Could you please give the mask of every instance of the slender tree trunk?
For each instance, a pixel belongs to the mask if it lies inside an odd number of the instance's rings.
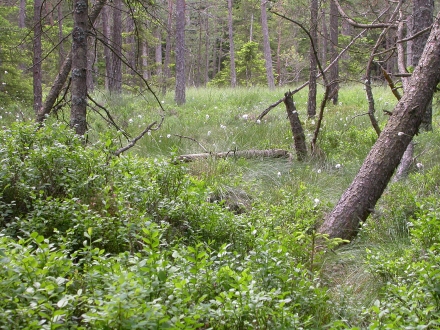
[[[433,23],[434,0],[413,0],[413,28],[412,32],[415,34],[428,27]],[[412,65],[417,66],[422,53],[429,35],[428,32],[417,37],[413,40],[412,47]],[[427,107],[421,125],[421,129],[425,131],[432,131],[432,99]]]
[[[19,17],[18,24],[19,28],[24,28],[26,27],[25,23],[26,19],[26,0],[20,0],[19,9]]]
[[[322,9],[322,53],[321,51],[322,56],[321,63],[323,63],[323,66],[327,66],[327,62],[328,42],[328,37],[327,24],[325,11],[326,10]]]
[[[114,4],[113,13],[112,36],[112,50],[111,54],[112,62],[112,75],[110,80],[109,91],[119,93],[122,91],[122,63],[121,59],[122,55],[122,0],[113,0],[113,6]]]
[[[71,109],[70,125],[78,135],[84,135],[87,129],[86,115],[87,99],[87,41],[88,19],[88,0],[74,0],[74,25],[72,35],[73,39],[72,48],[72,77],[71,100],[72,104]]]
[[[90,92],[94,90],[95,86],[94,78],[94,74],[95,56],[96,56],[95,51],[94,45],[96,40],[95,37],[89,37],[88,39],[87,52],[87,79],[86,77],[87,85],[87,90]],[[95,0],[92,0],[91,3],[94,4]]]
[[[156,74],[160,80],[162,76],[162,41],[161,30],[160,28],[156,28],[156,37],[157,43],[155,47],[155,62]]]
[[[170,77],[170,67],[169,69],[170,63],[171,51],[172,47],[171,40],[172,31],[173,5],[173,0],[168,0],[168,12],[167,25],[166,32],[167,30],[166,37],[165,55],[164,64],[164,74],[165,82],[162,87],[162,94],[165,95],[167,90],[167,82]]]
[[[331,0],[330,3],[330,47],[331,63],[337,58],[338,54],[338,39],[339,31],[338,33],[339,21],[339,14],[337,6],[333,0]],[[331,68],[329,73],[330,73],[329,81],[330,85],[330,91],[329,95],[333,103],[333,104],[337,104],[338,100],[339,80],[339,68],[338,61],[336,61]]]
[[[72,50],[66,58],[58,74],[57,75],[50,91],[46,98],[45,102],[38,113],[36,118],[37,122],[43,122],[45,117],[49,114],[52,108],[66,81],[71,69],[72,65]],[[94,24],[95,21],[106,3],[106,0],[97,0],[96,4],[93,8],[92,12],[89,17],[90,24]]]
[[[42,0],[34,0],[34,19],[33,52],[33,81],[34,103],[34,108],[35,114],[37,114],[42,104],[42,73],[41,69],[42,53],[41,34],[42,30],[41,24],[42,16],[41,18]]]
[[[231,87],[236,87],[237,83],[236,77],[235,58],[234,42],[233,37],[233,30],[232,9],[232,0],[228,0],[228,22],[230,50],[230,69]]]
[[[185,0],[177,0],[176,7],[176,46],[175,50],[176,54],[176,81],[175,96],[175,100],[178,105],[183,105],[186,101],[186,85],[185,62]]]
[[[103,38],[105,43],[104,46],[105,71],[105,82],[104,82],[106,90],[110,90],[111,81],[113,73],[112,65],[113,65],[112,59],[111,46],[111,32],[110,27],[112,23],[111,22],[109,13],[111,9],[107,6],[104,6],[102,13],[102,20]]]
[[[267,80],[269,89],[274,89],[275,87],[273,71],[272,60],[271,48],[270,47],[269,32],[267,20],[267,13],[266,4],[267,0],[261,0],[261,19],[263,39],[264,48],[264,52],[266,71]]]
[[[149,70],[148,65],[148,55],[149,57],[148,50],[148,43],[145,41],[143,41],[142,44],[142,70],[143,74],[142,74],[144,79],[147,80],[150,78]]]
[[[206,88],[206,86],[209,81],[209,45],[210,41],[209,34],[210,36],[209,25],[209,12],[207,12],[207,17],[205,17],[205,35],[206,33],[205,40],[205,72],[204,85]]]
[[[307,107],[308,105],[307,113],[309,118],[313,118],[316,114],[316,106],[317,84],[317,60],[315,56],[314,47],[317,48],[317,34],[318,12],[318,0],[311,0],[310,5],[310,30],[311,44],[309,50],[309,64],[310,62],[309,71],[309,87],[308,100]]]
[[[57,14],[58,18],[58,32],[59,48],[58,46],[59,69],[61,69],[65,59],[64,47],[63,38],[64,38],[63,33],[63,17],[62,6],[61,2],[58,6],[57,10],[58,10]]]
[[[419,129],[425,109],[432,97],[434,90],[440,79],[440,24],[440,12],[433,27],[425,49],[418,65],[413,73],[408,91],[404,95],[396,106],[386,126],[368,155],[358,173],[350,186],[344,193],[332,212],[327,216],[319,229],[320,233],[328,234],[330,238],[338,237],[345,239],[351,239],[356,235],[359,228],[359,223],[365,221],[374,208],[377,201],[382,194],[400,161],[408,145]]]

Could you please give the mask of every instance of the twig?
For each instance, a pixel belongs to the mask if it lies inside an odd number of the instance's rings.
[[[191,140],[197,143],[205,152],[209,152],[200,142],[193,138],[177,134],[174,134],[172,135],[177,137]]]
[[[157,124],[157,121],[154,122],[147,126],[144,131],[143,131],[136,137],[132,140],[125,146],[119,149],[114,152],[114,155],[117,156],[133,147],[137,142],[139,140],[149,131],[154,130],[158,129],[161,125],[163,121],[163,117],[162,116],[162,120],[155,129],[153,129],[153,126]]]

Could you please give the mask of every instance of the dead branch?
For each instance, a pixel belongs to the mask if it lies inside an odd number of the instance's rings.
[[[256,150],[252,149],[248,150],[238,151],[234,150],[226,152],[214,153],[210,153],[188,154],[179,156],[176,160],[178,162],[190,162],[202,159],[213,158],[226,158],[230,157],[251,159],[254,158],[287,158],[291,159],[292,155],[288,151],[279,149]]]
[[[346,14],[340,5],[338,0],[333,0],[337,7],[339,12],[343,19],[344,19],[351,25],[358,28],[374,29],[375,28],[387,28],[391,27],[392,28],[396,28],[396,24],[390,23],[378,23],[374,24],[374,23],[369,24],[365,24],[359,23],[355,21]],[[388,11],[390,7],[389,7],[384,10],[380,16],[381,16],[387,12],[389,12]]]
[[[387,71],[378,63],[377,63],[381,69],[384,76],[393,94],[397,99],[398,100],[400,100],[401,96],[397,89],[397,88],[394,83]]]
[[[164,120],[164,116],[162,116],[160,121],[158,124],[157,121],[156,121],[147,126],[141,133],[132,140],[125,146],[119,149],[114,152],[114,155],[117,156],[133,147],[147,132],[152,131],[158,130],[161,126]],[[156,126],[156,127],[153,126],[157,125]]]
[[[181,135],[177,134],[174,134],[172,135],[180,138],[188,139],[195,142],[206,152],[208,152],[208,151],[200,142],[195,139],[194,138]]]

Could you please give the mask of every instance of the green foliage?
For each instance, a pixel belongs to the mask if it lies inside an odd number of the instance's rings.
[[[246,87],[263,85],[267,83],[264,58],[258,47],[260,44],[250,41],[245,43],[236,54],[236,60],[235,67],[236,65],[237,84],[241,86],[248,86]],[[230,85],[230,62],[225,60],[224,69],[219,72],[214,79],[209,82],[209,86],[226,86]]]

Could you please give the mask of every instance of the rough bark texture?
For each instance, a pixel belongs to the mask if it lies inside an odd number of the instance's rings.
[[[433,22],[434,0],[413,0],[413,28],[412,33],[413,35],[421,31],[430,26]],[[413,66],[417,66],[422,53],[429,35],[427,32],[415,38],[412,43],[412,62]],[[422,120],[421,129],[425,131],[432,131],[432,99],[427,107],[424,115]]]
[[[184,104],[186,101],[186,93],[185,59],[185,35],[184,31],[185,27],[185,0],[177,0],[176,5],[176,46],[175,50],[176,54],[176,81],[175,96],[175,100],[178,105]]]
[[[413,136],[417,133],[426,107],[433,94],[435,87],[440,80],[440,37],[439,14],[433,27],[424,52],[411,78],[410,87],[396,106],[385,128],[372,148],[355,178],[350,186],[344,193],[332,212],[327,216],[319,229],[320,233],[328,234],[330,238],[338,237],[344,239],[352,239],[357,233],[360,222],[365,221],[386,187]]]
[[[307,149],[304,131],[302,127],[301,122],[299,118],[297,110],[296,110],[292,95],[289,91],[285,95],[284,101],[291,128],[292,133],[294,138],[294,144],[296,152],[297,158],[300,161],[304,160],[307,156]]]
[[[333,62],[338,56],[338,39],[339,31],[338,33],[339,21],[339,16],[337,4],[332,0],[330,3],[330,52],[331,58],[330,62]],[[330,75],[329,79],[330,87],[330,91],[329,95],[334,105],[338,102],[339,78],[339,66],[337,60],[330,69]]]
[[[230,54],[230,65],[231,87],[236,87],[237,82],[236,79],[235,57],[235,53],[233,35],[233,31],[232,10],[232,0],[228,0],[228,28],[229,32]]]
[[[273,71],[271,50],[269,36],[269,31],[267,19],[267,13],[266,6],[267,0],[261,0],[261,19],[263,39],[264,48],[264,52],[266,71],[268,86],[270,89],[274,89],[275,87]]]
[[[72,33],[73,40],[72,45],[72,74],[71,101],[72,103],[71,108],[70,125],[78,135],[84,135],[87,128],[86,118],[87,96],[87,40],[88,18],[88,4],[87,0],[74,0],[74,25]]]
[[[316,114],[316,105],[317,83],[317,60],[315,54],[315,49],[311,43],[309,54],[309,61],[310,65],[309,70],[309,88],[307,108],[307,113],[309,118],[313,118]],[[310,5],[310,34],[311,40],[316,48],[317,42],[317,33],[318,11],[318,0],[311,0]]]
[[[49,114],[67,79],[71,69],[72,65],[72,52],[69,52],[59,72],[56,77],[54,82],[46,98],[45,102],[39,111],[36,118],[37,122],[43,122],[45,117]],[[105,4],[107,0],[98,0],[93,8],[92,12],[89,17],[90,24],[94,24],[94,23]]]
[[[43,18],[41,17],[42,1],[40,0],[34,0],[34,24],[33,31],[34,29],[33,42],[33,65],[32,69],[33,73],[33,82],[34,104],[34,108],[35,114],[37,114],[42,104],[42,73],[41,69],[42,53],[42,49],[41,36],[42,28],[41,21]]]

